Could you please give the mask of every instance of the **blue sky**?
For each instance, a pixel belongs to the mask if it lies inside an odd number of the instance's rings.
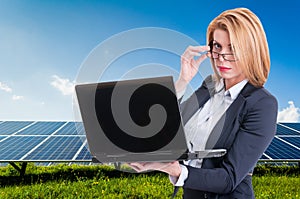
[[[76,76],[83,62],[93,49],[102,42],[114,35],[134,28],[153,27],[165,28],[177,31],[190,37],[201,44],[205,44],[206,28],[210,21],[224,10],[239,7],[247,7],[257,14],[263,23],[269,43],[271,59],[271,72],[265,87],[278,98],[281,121],[299,121],[300,94],[298,86],[300,82],[299,55],[298,44],[300,47],[299,32],[300,5],[299,1],[261,1],[257,0],[233,1],[161,1],[156,0],[148,1],[28,1],[1,0],[0,8],[0,120],[73,120],[72,90]],[[175,71],[179,69],[179,56],[162,55],[158,51],[152,52],[145,51],[144,54],[129,54],[115,63],[115,67],[110,73],[114,74],[123,70],[119,67],[153,62],[171,66]],[[193,83],[195,85],[200,84],[200,80]]]

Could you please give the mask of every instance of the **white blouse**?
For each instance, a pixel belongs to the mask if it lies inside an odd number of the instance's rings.
[[[189,149],[191,152],[194,151],[204,150],[208,138],[212,130],[216,124],[229,107],[237,97],[240,92],[249,80],[244,80],[235,85],[226,91],[225,92],[224,81],[222,78],[219,83],[215,87],[216,93],[205,103],[203,107],[198,110],[187,122],[184,127],[188,144]],[[187,168],[183,165],[181,165],[182,170],[181,174],[178,179],[171,176],[170,177],[171,182],[176,186],[183,186],[184,182],[188,176],[188,172]],[[202,159],[192,160],[184,161],[184,164],[187,165],[198,168],[201,168],[202,163]]]

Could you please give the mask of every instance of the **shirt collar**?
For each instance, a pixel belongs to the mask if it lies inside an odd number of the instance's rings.
[[[248,81],[249,80],[245,79],[240,82],[236,84],[226,91],[225,91],[224,95],[226,95],[230,94],[230,98],[231,96],[232,100],[235,100],[245,85],[246,85]]]

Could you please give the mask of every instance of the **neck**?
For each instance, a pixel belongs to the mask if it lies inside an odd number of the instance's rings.
[[[245,79],[240,78],[242,79],[225,79],[224,82],[225,86],[225,90],[228,90],[229,89],[240,82],[244,80]]]

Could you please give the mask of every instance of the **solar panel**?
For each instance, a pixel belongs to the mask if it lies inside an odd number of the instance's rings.
[[[79,122],[70,122],[67,124],[61,129],[55,134],[57,135],[85,135],[83,124]]]
[[[281,137],[281,139],[282,139],[294,146],[296,148],[300,149],[300,136],[296,136],[298,137]]]
[[[21,159],[23,155],[27,153],[35,146],[47,137],[43,136],[28,136],[24,137],[16,136],[10,136],[12,137],[7,137],[7,139],[1,141],[0,143],[0,147],[1,161],[17,161]]]
[[[48,162],[63,161],[67,162],[84,161],[90,162],[92,158],[87,146],[83,125],[79,122],[67,122],[63,121],[53,122],[39,121],[35,122],[31,121],[2,121],[0,124],[0,162],[16,161]],[[300,123],[278,123],[276,135],[271,144],[259,160],[263,161],[268,160],[300,160],[300,134],[297,129],[300,127]]]
[[[285,126],[289,127],[299,132],[300,135],[300,123],[279,123]]]
[[[49,135],[51,134],[65,123],[66,122],[37,122],[35,123],[29,127],[17,133],[16,135]]]
[[[8,136],[0,136],[0,141],[1,143],[2,139],[6,138]]]
[[[76,158],[76,160],[91,160],[92,158],[92,156],[86,146],[83,148],[82,149]]]
[[[19,130],[27,126],[32,123],[34,122],[13,121],[5,121],[7,122],[2,122],[0,125],[0,135],[9,135],[15,133]]]
[[[45,122],[47,121],[29,122],[8,121],[0,123],[0,162],[17,161],[30,161],[39,162],[62,161],[91,161],[91,156],[86,147],[86,139],[84,135],[84,129],[82,123],[76,122],[65,122],[61,121],[57,122]]]
[[[285,142],[284,142],[277,137],[275,137],[270,145],[267,149],[265,153],[266,154],[272,158],[273,160],[277,159],[281,160],[300,159],[300,150],[292,146]]]
[[[263,160],[268,160],[269,158],[264,154],[263,154],[260,159]]]
[[[82,144],[82,141],[80,137],[74,136],[63,137],[59,136],[60,137],[51,137],[45,142],[41,145],[35,150],[27,156],[24,160],[47,161],[58,160],[72,160],[72,159]]]
[[[286,128],[288,127],[281,125],[283,124],[277,124],[277,128],[276,135],[300,135],[300,133],[299,133],[295,130],[290,128]]]

